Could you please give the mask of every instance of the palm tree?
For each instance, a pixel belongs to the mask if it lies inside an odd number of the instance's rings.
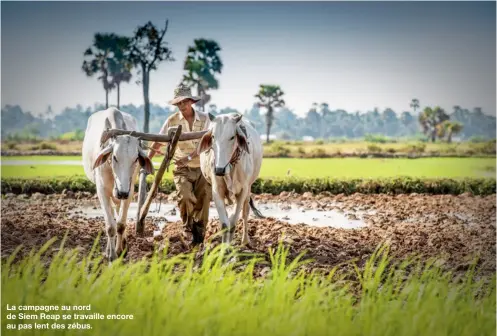
[[[416,113],[416,109],[420,108],[419,101],[417,98],[413,98],[410,104],[410,107],[413,108],[414,114]]]
[[[403,111],[405,112],[402,112],[400,119],[402,123],[405,127],[409,127],[407,126],[412,122],[413,118],[411,114],[407,111]]]
[[[217,109],[217,105],[215,104],[211,104],[209,105],[209,109],[208,113],[213,115],[217,115],[218,113]]]
[[[282,97],[284,94],[279,85],[267,85],[261,84],[258,93],[254,96],[259,99],[258,106],[267,108],[266,121],[266,132],[267,140],[268,144],[270,140],[269,138],[270,132],[274,117],[273,112],[274,108],[286,105]]]
[[[430,134],[432,142],[435,142],[436,137],[438,133],[444,132],[444,129],[440,127],[442,123],[450,118],[448,114],[441,108],[437,106],[433,109],[429,107],[426,107],[423,112],[419,115],[418,119],[421,126],[423,130],[423,133],[427,135]]]
[[[96,33],[94,36],[93,43],[84,53],[85,59],[82,66],[82,69],[88,77],[92,77],[97,74],[101,74],[97,79],[102,81],[102,83],[106,96],[106,109],[109,105],[108,100],[109,92],[113,89],[115,85],[109,78],[109,63],[111,56],[112,39],[114,39],[113,34],[108,34]]]
[[[447,138],[447,142],[450,143],[452,142],[452,136],[457,134],[461,132],[464,126],[460,123],[455,121],[453,122],[446,120],[446,121],[442,123],[440,128],[443,128],[443,131],[440,132],[440,138],[443,138],[446,134]]]
[[[319,114],[317,109],[318,105],[315,101],[312,105],[305,118],[307,128],[309,129],[305,130],[310,134],[314,134],[315,136],[320,138],[323,137],[322,127],[323,125],[322,119],[322,115]]]
[[[217,72],[220,74],[223,67],[223,64],[218,53],[221,49],[218,43],[214,40],[202,39],[194,39],[194,46],[189,46],[183,69],[188,72],[183,77],[182,83],[190,87],[197,87],[198,96],[202,98],[196,105],[199,106],[204,110],[205,104],[210,101],[210,95],[206,94],[207,90],[212,89],[218,89],[219,83],[215,76]]]
[[[163,61],[174,61],[172,52],[164,38],[168,27],[168,20],[166,20],[164,29],[159,29],[149,20],[145,25],[137,27],[131,40],[130,47],[130,51],[126,58],[135,66],[139,67],[139,73],[142,77],[141,81],[136,82],[141,83],[143,88],[144,106],[144,123],[143,132],[148,133],[149,129],[150,107],[149,91],[150,83],[150,74],[152,70],[157,70],[158,64]]]
[[[127,67],[123,67],[122,70],[116,70],[116,72],[111,72],[112,76],[112,83],[117,89],[117,107],[119,110],[120,106],[120,87],[121,83],[126,82],[124,83],[129,83],[132,77],[132,75],[130,71]]]
[[[131,71],[134,65],[129,61],[130,44],[131,40],[127,37],[115,36],[115,40],[113,42],[111,50],[112,52],[112,58],[109,59],[109,71],[111,76],[111,80],[117,89],[117,108],[120,108],[120,87],[123,82],[129,83],[132,77]]]
[[[476,107],[473,109],[473,113],[474,113],[478,115],[482,115],[483,114],[482,109],[481,107]]]
[[[330,112],[329,108],[329,104],[325,102],[324,102],[320,104],[320,110],[321,116],[325,117],[327,113],[328,114]]]

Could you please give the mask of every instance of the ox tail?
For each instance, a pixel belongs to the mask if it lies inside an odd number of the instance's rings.
[[[254,214],[257,218],[265,218],[260,211],[256,208],[253,200],[252,197],[250,197],[249,202],[249,204]]]

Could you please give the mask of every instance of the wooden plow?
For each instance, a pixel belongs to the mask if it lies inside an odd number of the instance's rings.
[[[146,180],[147,174],[144,169],[140,169],[139,177],[138,202],[138,206],[135,230],[137,235],[143,235],[144,229],[145,219],[148,213],[150,205],[156,193],[165,171],[168,170],[171,161],[174,155],[178,141],[184,141],[198,139],[202,137],[207,131],[193,132],[188,132],[182,133],[182,125],[169,128],[167,134],[161,134],[145,133],[115,129],[111,129],[107,130],[102,134],[101,143],[103,143],[113,136],[124,135],[128,135],[136,137],[141,140],[163,143],[167,143],[167,145],[164,157],[159,168],[155,174],[155,178],[150,190],[147,195],[147,185]]]

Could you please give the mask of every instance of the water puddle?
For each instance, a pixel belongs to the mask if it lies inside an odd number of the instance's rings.
[[[366,214],[373,214],[374,212],[359,211],[349,212],[344,212],[340,210],[324,210],[304,209],[295,204],[269,203],[256,205],[263,215],[268,218],[274,218],[290,224],[305,224],[317,227],[329,227],[351,229],[365,227],[366,225],[362,217]],[[152,203],[149,210],[147,217],[152,218],[158,218],[162,219],[158,224],[159,230],[154,234],[159,234],[164,226],[169,222],[173,222],[180,221],[180,214],[176,204],[166,203]],[[70,213],[81,215],[90,218],[103,217],[102,209],[98,206],[94,210],[94,206],[76,208]],[[137,202],[130,203],[128,214],[128,218],[136,219],[137,209]],[[209,219],[218,219],[218,212],[212,202],[209,213]],[[227,206],[229,216],[234,210],[234,206]],[[255,218],[251,210],[249,218]]]
[[[483,177],[487,177],[494,178],[496,177],[496,173],[495,171],[481,170],[480,170],[479,174]]]
[[[351,212],[345,212],[341,210],[329,210],[305,209],[295,204],[268,203],[266,204],[259,204],[257,206],[264,216],[274,218],[292,224],[305,224],[318,227],[328,227],[354,229],[366,226],[362,218],[363,214],[372,214],[372,212],[357,211]]]

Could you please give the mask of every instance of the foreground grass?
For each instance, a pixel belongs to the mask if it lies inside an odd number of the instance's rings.
[[[445,177],[449,178],[482,177],[495,176],[496,166],[496,158],[433,158],[411,159],[372,159],[350,158],[306,159],[282,158],[265,158],[263,162],[260,177],[265,178],[301,177],[322,178],[326,177],[339,178],[382,178],[402,176],[421,178],[436,178]],[[4,158],[2,162],[1,177],[47,177],[84,175],[83,167],[76,165],[43,165],[43,161],[64,160],[74,160],[81,161],[81,157],[56,157],[47,156],[43,157],[12,157]],[[37,161],[36,164],[13,166],[3,164],[7,161],[20,159]],[[169,172],[165,173],[164,178],[172,178],[172,166]],[[162,158],[154,158],[154,162],[160,162]]]
[[[223,263],[216,248],[205,255],[202,264],[196,267],[192,255],[182,255],[169,259],[160,258],[156,255],[152,262],[143,261],[125,265],[118,262],[109,267],[90,255],[80,261],[74,252],[60,250],[51,263],[45,266],[41,256],[43,250],[15,264],[12,256],[2,266],[2,313],[4,317],[13,312],[5,310],[7,306],[41,305],[90,306],[90,311],[52,311],[51,315],[71,315],[65,320],[42,319],[40,312],[26,312],[39,315],[31,319],[2,320],[2,335],[15,335],[72,335],[76,333],[98,335],[320,335],[328,334],[347,335],[495,335],[496,293],[494,274],[488,283],[475,278],[472,269],[460,281],[453,281],[453,275],[438,269],[432,261],[422,263],[413,260],[395,264],[383,249],[373,255],[361,271],[356,266],[352,276],[360,282],[354,284],[334,270],[328,276],[298,272],[298,259],[290,263],[286,258],[288,251],[280,246],[277,251],[271,251],[271,271],[266,279],[252,277],[256,259],[238,263]],[[119,320],[73,320],[71,314],[93,314],[133,314],[133,319]],[[54,322],[65,326],[65,330],[9,330],[8,325],[48,323],[49,329]],[[74,321],[92,330],[66,330]]]

